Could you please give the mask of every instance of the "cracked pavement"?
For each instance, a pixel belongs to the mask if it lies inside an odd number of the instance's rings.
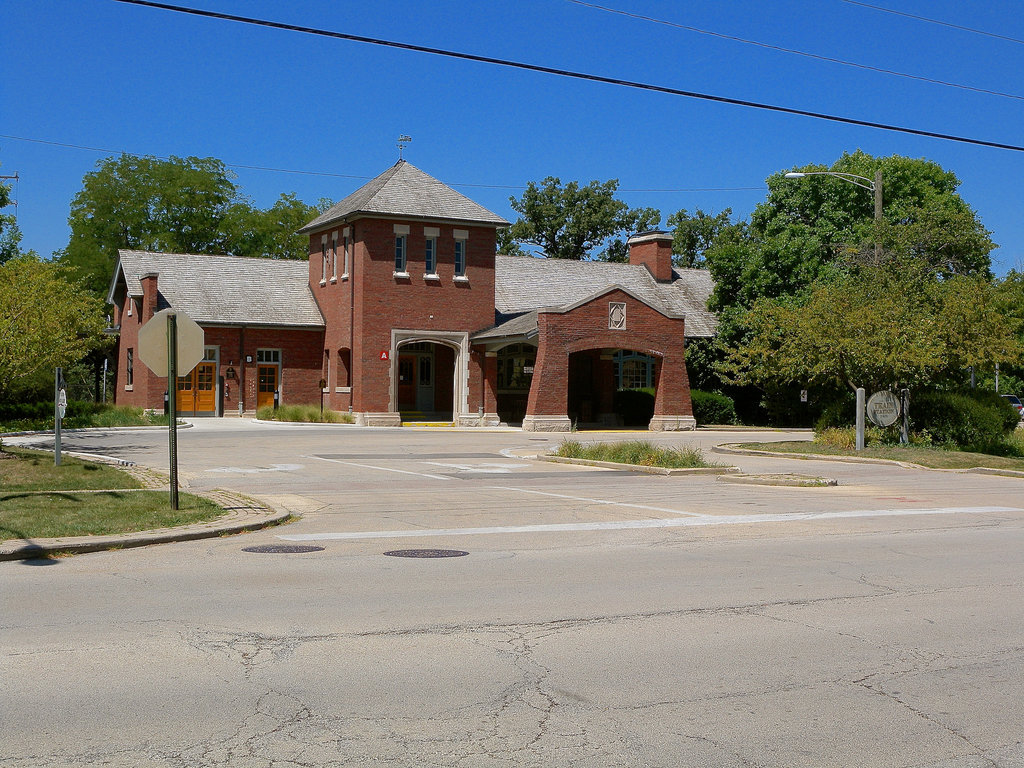
[[[709,528],[511,533],[435,540],[429,545],[467,550],[468,557],[431,560],[383,557],[382,551],[423,544],[416,540],[324,541],[320,552],[288,555],[243,553],[247,545],[278,542],[283,530],[310,533],[643,518],[635,503],[701,514],[973,505],[1024,507],[1024,480],[848,465],[801,464],[798,470],[842,477],[836,489],[774,489],[716,484],[713,478],[654,478],[528,462],[482,484],[459,473],[530,443],[525,435],[258,429],[230,425],[190,430],[181,454],[192,485],[226,488],[278,499],[304,515],[296,525],[246,535],[38,562],[0,564],[1,766],[307,767],[312,766],[595,766],[902,766],[906,768],[1024,768],[1024,513],[858,518]],[[161,465],[160,438],[132,433],[120,447],[116,435],[74,437],[83,447]],[[304,462],[296,455],[360,454],[359,466]],[[274,472],[204,473],[223,466],[304,465]],[[230,447],[245,438],[245,453],[232,456]],[[671,439],[710,440],[702,434]]]

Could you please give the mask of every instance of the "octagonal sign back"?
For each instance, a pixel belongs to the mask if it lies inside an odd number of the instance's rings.
[[[168,319],[172,314],[176,317],[177,331],[177,374],[181,376],[191,372],[203,358],[205,337],[203,329],[183,312],[170,309],[164,309],[157,313],[139,329],[138,342],[138,358],[159,377],[167,377],[168,353],[167,333]]]

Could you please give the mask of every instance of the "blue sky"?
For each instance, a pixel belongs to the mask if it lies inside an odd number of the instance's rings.
[[[242,190],[258,205],[269,206],[284,191],[308,201],[339,199],[395,162],[399,134],[413,136],[405,159],[507,218],[515,219],[507,200],[529,181],[555,174],[565,181],[618,178],[624,201],[659,208],[666,218],[681,208],[747,215],[765,197],[764,178],[777,171],[808,163],[831,163],[846,150],[929,158],[959,175],[961,195],[975,208],[1001,248],[992,254],[996,274],[1024,267],[1024,219],[1021,205],[1024,152],[978,147],[338,40],[201,18],[103,0],[37,0],[5,4],[0,29],[0,135],[144,154],[215,157],[227,163],[336,174],[332,176],[235,169]],[[324,0],[195,0],[182,5],[561,68],[1010,144],[1024,145],[1024,44],[873,10],[844,0],[722,0],[715,2],[604,0],[600,4],[710,31],[1017,96],[996,96],[851,68],[614,14],[565,0],[343,2]],[[68,208],[84,177],[106,153],[0,137],[0,174],[20,174],[15,190],[24,246],[47,256],[67,243]],[[1016,1],[963,3],[952,0],[871,0],[878,5],[1024,40],[1024,18]]]

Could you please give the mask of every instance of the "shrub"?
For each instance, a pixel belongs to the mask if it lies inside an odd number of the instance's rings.
[[[925,392],[911,398],[910,417],[913,431],[927,430],[934,442],[982,452],[987,452],[1000,444],[1018,423],[1019,417],[1006,400],[991,392],[974,390],[965,392]]]
[[[621,415],[625,426],[646,426],[654,415],[655,395],[654,389],[646,388],[633,390],[617,390],[613,397],[613,408],[615,413]]]
[[[814,429],[816,433],[832,428],[841,428],[855,425],[856,419],[856,393],[848,392],[826,404],[814,425]]]
[[[813,442],[826,447],[842,450],[854,450],[856,446],[856,432],[855,428],[843,427],[828,427],[816,431]]]
[[[715,392],[710,392],[699,390],[691,390],[691,398],[694,416],[698,424],[737,424],[737,419],[734,401],[728,396]]]
[[[352,423],[353,419],[351,414],[324,409],[322,413],[318,405],[283,405],[276,409],[271,406],[266,406],[259,409],[256,414],[257,419],[271,421],[314,423]]]
[[[665,448],[659,447],[648,441],[630,441],[619,443],[595,443],[584,445],[574,440],[565,440],[554,453],[562,457],[621,463],[642,466],[652,466],[670,468],[693,468],[714,466],[706,461],[700,449],[688,447],[678,448]]]

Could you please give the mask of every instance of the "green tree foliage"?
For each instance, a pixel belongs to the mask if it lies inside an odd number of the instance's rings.
[[[126,155],[103,159],[83,180],[83,186],[72,201],[69,219],[71,238],[61,257],[62,262],[77,269],[91,291],[102,296],[108,288],[119,249],[292,258],[306,258],[308,242],[295,236],[295,230],[316,216],[322,207],[307,206],[292,195],[283,195],[271,209],[262,212],[241,196],[225,163],[213,158],[172,157],[167,160]]]
[[[81,359],[92,349],[102,343],[105,322],[103,301],[82,290],[80,285],[69,278],[68,270],[53,262],[42,261],[31,255],[18,255],[0,266],[0,401],[10,399],[40,376],[52,375],[53,367],[69,365]]]
[[[834,279],[818,282],[802,296],[757,300],[744,318],[745,342],[731,348],[724,367],[736,382],[771,389],[795,382],[824,389],[841,387],[879,389],[897,385],[918,388],[945,380],[958,380],[966,366],[991,366],[996,362],[1024,362],[1024,345],[1020,340],[1021,324],[1000,311],[998,290],[982,276],[955,275],[943,281],[919,261],[900,260],[894,263],[864,266]]]
[[[673,262],[676,266],[684,268],[706,268],[705,254],[713,247],[723,248],[726,243],[743,241],[746,231],[746,224],[742,222],[732,222],[732,208],[727,208],[718,214],[709,214],[698,208],[692,216],[686,209],[681,209],[667,219],[668,225],[673,228]]]
[[[506,253],[521,251],[516,244],[521,243],[541,248],[547,257],[580,260],[594,258],[594,251],[604,246],[597,258],[612,261],[624,261],[626,257],[625,236],[656,227],[660,221],[660,212],[651,208],[629,208],[626,203],[616,199],[617,179],[604,182],[593,181],[582,187],[575,181],[563,185],[557,177],[547,177],[540,183],[530,182],[521,198],[510,198],[511,207],[521,216],[499,238],[499,249]]]
[[[954,174],[929,161],[898,156],[877,158],[859,151],[844,155],[831,166],[809,165],[795,169],[804,172],[832,171],[855,174],[871,179],[880,168],[883,179],[883,224],[875,231],[873,195],[867,190],[829,176],[812,176],[797,180],[785,179],[782,171],[768,178],[768,199],[756,208],[743,238],[725,238],[706,250],[706,260],[717,282],[711,308],[722,310],[732,307],[750,307],[757,299],[798,295],[838,264],[871,262],[877,237],[887,258],[914,257],[941,275],[989,275],[989,254],[995,245],[975,212],[955,192],[960,183]]]

